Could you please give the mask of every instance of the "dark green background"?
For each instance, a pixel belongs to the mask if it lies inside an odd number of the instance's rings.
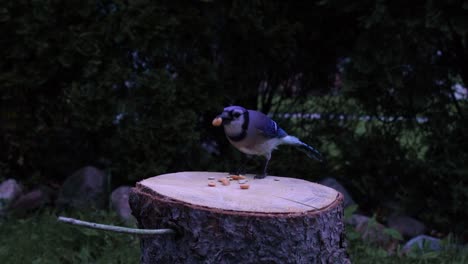
[[[351,192],[364,212],[382,215],[394,210],[420,218],[432,228],[466,236],[468,213],[468,142],[467,103],[454,97],[451,87],[456,83],[468,84],[468,3],[461,1],[352,1],[334,0],[312,1],[53,1],[7,1],[0,3],[0,145],[0,179],[17,178],[28,186],[59,183],[73,171],[85,165],[95,165],[110,173],[115,186],[163,173],[186,170],[226,170],[239,159],[239,154],[228,145],[221,130],[211,127],[211,119],[226,105],[237,104],[271,113],[322,113],[321,120],[275,118],[284,129],[321,150],[329,160],[324,167],[291,148],[284,147],[273,155],[270,173],[314,180],[329,176],[337,177]],[[213,155],[202,149],[202,143],[215,140],[220,146],[220,155]],[[342,75],[343,87],[335,96],[331,91],[337,71]],[[338,119],[335,114],[373,117],[371,121],[364,122],[354,118]],[[392,122],[380,117],[403,117],[402,121]],[[416,117],[426,117],[428,122],[416,122]],[[297,85],[290,89],[293,78]]]

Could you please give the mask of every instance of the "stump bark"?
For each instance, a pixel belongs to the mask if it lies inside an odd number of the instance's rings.
[[[226,177],[228,173],[202,172],[181,172],[153,177],[139,182],[132,190],[129,201],[133,214],[138,221],[139,229],[173,228],[178,234],[141,237],[141,263],[236,263],[269,263],[350,263],[346,250],[345,229],[343,222],[343,196],[333,189],[303,180],[283,177],[271,176],[259,180],[253,179],[253,175],[247,175],[250,189],[241,189],[238,182],[233,181],[226,187],[217,182],[215,187],[208,186],[209,177],[219,178]]]

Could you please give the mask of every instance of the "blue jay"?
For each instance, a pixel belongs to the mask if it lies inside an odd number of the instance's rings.
[[[300,150],[306,153],[310,157],[322,162],[324,157],[314,148],[302,142],[298,138],[289,135],[277,125],[277,123],[264,114],[260,112],[252,110],[248,110],[240,106],[230,106],[225,108],[221,114],[216,117],[213,121],[213,126],[223,126],[227,138],[232,145],[240,151],[249,155],[265,156],[265,162],[263,170],[263,174],[256,175],[255,178],[259,179],[263,178],[268,174],[266,172],[272,151],[282,144],[295,146]]]

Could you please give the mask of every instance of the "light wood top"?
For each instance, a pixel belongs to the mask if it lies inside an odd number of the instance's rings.
[[[231,181],[229,186],[224,186],[217,180],[229,174],[222,172],[180,172],[178,173],[165,174],[143,180],[139,184],[152,190],[161,195],[190,204],[224,210],[266,213],[295,213],[319,210],[327,207],[333,203],[337,198],[338,192],[331,188],[304,180],[299,179],[275,176],[268,176],[263,179],[253,179],[253,175],[246,175],[250,189],[241,189],[240,184],[236,181]],[[216,186],[212,187],[208,186],[209,177],[215,177]]]

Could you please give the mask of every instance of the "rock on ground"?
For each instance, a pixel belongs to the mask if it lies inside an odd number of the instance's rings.
[[[350,218],[345,221],[348,224],[352,225],[355,229],[360,235],[362,239],[372,244],[377,245],[387,250],[387,252],[393,252],[396,248],[398,244],[398,240],[394,238],[385,232],[386,227],[380,223],[377,222],[369,217],[362,215],[357,214],[353,214]]]
[[[51,202],[51,195],[47,191],[38,188],[27,193],[19,197],[13,204],[11,208],[14,213],[18,214],[22,214],[32,210],[38,209],[42,207]]]
[[[87,208],[95,208],[102,209],[107,207],[108,198],[107,195],[107,182],[105,173],[95,167],[87,166],[75,172],[65,180],[61,188],[57,204],[62,207]]]
[[[117,188],[112,192],[111,197],[111,201],[112,207],[116,212],[123,220],[128,221],[132,220],[133,218],[131,214],[131,209],[129,205],[128,198],[129,200],[129,194],[131,190],[131,186],[122,186]]]
[[[7,210],[10,205],[21,195],[22,191],[22,189],[20,185],[13,179],[8,179],[0,184],[0,215]]]
[[[368,223],[369,219],[371,219],[367,216],[358,214],[353,214],[352,216],[347,219],[345,219],[345,223],[350,225],[356,228],[357,226],[361,226]]]
[[[403,247],[403,252],[405,253],[415,249],[419,250],[420,252],[431,251],[440,251],[442,248],[440,239],[425,235],[420,235],[418,236],[413,238],[406,243]]]
[[[396,230],[403,236],[408,238],[413,237],[415,237],[422,234],[426,231],[426,226],[421,222],[411,217],[407,216],[392,216],[388,218],[387,223],[388,227]]]

